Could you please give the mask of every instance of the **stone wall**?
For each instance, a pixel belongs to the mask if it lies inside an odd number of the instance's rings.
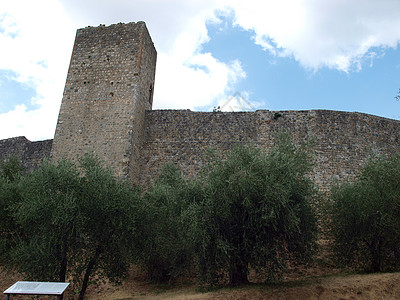
[[[6,161],[8,158],[15,157],[20,159],[22,166],[28,171],[35,169],[45,158],[49,158],[53,140],[48,140],[33,142],[30,141],[24,137],[16,137],[14,138],[0,140],[0,162]]]
[[[147,184],[151,178],[157,175],[159,170],[163,163],[170,161],[177,163],[185,172],[186,175],[194,175],[202,167],[202,161],[205,151],[211,147],[222,150],[227,150],[231,148],[234,143],[239,142],[244,143],[257,141],[257,128],[254,123],[253,113],[243,112],[232,113],[220,112],[216,113],[204,112],[195,112],[188,110],[154,110],[146,112],[145,127],[145,141],[143,145],[140,181],[143,184]]]
[[[297,111],[285,111],[277,112],[262,110],[254,112],[195,112],[188,110],[154,110],[145,112],[144,121],[143,143],[137,154],[140,159],[135,168],[139,175],[139,183],[146,186],[158,174],[163,163],[174,162],[179,165],[187,176],[194,176],[201,168],[205,153],[210,148],[222,151],[229,150],[236,143],[251,143],[267,151],[273,145],[275,134],[282,130],[289,131],[298,145],[307,140],[312,140],[314,144],[313,148],[315,161],[315,165],[312,176],[321,190],[326,191],[334,179],[341,181],[347,177],[351,179],[356,175],[357,169],[373,155],[391,155],[400,151],[400,121],[365,114],[323,110]],[[37,142],[31,142],[24,137],[0,140],[0,160],[4,160],[10,156],[20,157],[23,164],[29,171],[35,168],[45,157],[49,157],[52,144],[52,140]],[[76,152],[77,156],[83,154]]]
[[[187,176],[193,176],[201,167],[205,151],[210,148],[221,150],[228,150],[236,143],[251,143],[268,151],[274,142],[274,138],[279,131],[283,130],[290,131],[297,145],[309,139],[314,142],[315,166],[312,176],[321,190],[327,190],[334,178],[340,181],[347,177],[353,178],[359,166],[365,162],[372,154],[389,155],[400,151],[400,121],[388,119],[365,114],[323,110],[273,112],[262,110],[254,112],[218,112],[214,113],[196,112],[185,110],[158,110],[146,112],[145,131],[145,141],[142,151],[142,156],[140,182],[145,185],[157,175],[163,163],[170,161],[177,163],[183,170]]]

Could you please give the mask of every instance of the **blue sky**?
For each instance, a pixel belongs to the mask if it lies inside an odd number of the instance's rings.
[[[251,109],[292,110],[326,109],[361,112],[400,120],[400,103],[394,99],[400,89],[400,0],[267,0],[263,1],[253,0],[131,0],[14,0],[0,2],[0,139],[23,135],[32,140],[53,138],[76,30],[83,27],[143,20],[147,25],[158,53],[153,109],[187,109],[209,111],[219,105],[230,111],[234,106],[224,106],[235,95],[241,95]]]
[[[225,25],[221,31],[221,24],[212,24],[207,26],[210,41],[203,45],[203,51],[213,53],[214,57],[226,63],[235,59],[239,59],[247,74],[246,78],[237,83],[235,87],[238,92],[245,91],[250,92],[249,99],[254,102],[257,109],[281,110],[295,110],[326,109],[363,112],[396,119],[400,119],[400,103],[393,99],[400,87],[400,50],[391,48],[376,48],[370,50],[380,55],[373,59],[366,57],[362,60],[361,70],[344,71],[325,67],[318,70],[306,69],[291,57],[277,57],[270,53],[262,50],[261,46],[255,44],[252,40],[253,33],[234,26],[231,18],[224,18]]]
[[[12,78],[13,74],[6,70],[0,70],[0,91],[1,89],[0,98],[0,113],[4,113],[9,111],[13,109],[16,105],[24,103],[28,106],[29,110],[35,108],[30,104],[30,100],[36,93],[34,87],[21,83],[17,81]]]

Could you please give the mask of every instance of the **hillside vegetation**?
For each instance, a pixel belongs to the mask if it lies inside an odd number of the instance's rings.
[[[210,152],[204,157],[203,168],[196,178],[186,178],[177,165],[167,163],[150,185],[144,189],[115,178],[110,170],[95,156],[87,155],[75,163],[64,160],[58,162],[46,161],[37,169],[25,174],[15,158],[1,164],[0,181],[0,265],[4,267],[2,284],[12,285],[10,280],[61,281],[72,282],[68,297],[81,300],[85,298],[132,299],[143,297],[163,297],[195,299],[280,298],[301,299],[338,297],[363,298],[378,296],[398,297],[398,273],[367,275],[344,275],[343,270],[354,272],[395,272],[400,270],[400,156],[373,158],[361,168],[357,180],[334,185],[329,196],[322,198],[308,174],[313,168],[312,149],[309,144],[295,145],[287,133],[278,136],[274,147],[267,152],[251,145],[238,145],[225,153]]]

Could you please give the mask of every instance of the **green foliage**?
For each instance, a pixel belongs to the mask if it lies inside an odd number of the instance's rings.
[[[215,107],[213,109],[214,114],[216,112],[221,112],[221,107],[219,106]]]
[[[129,265],[134,237],[136,208],[138,201],[138,191],[123,182],[115,180],[110,170],[104,168],[98,160],[91,156],[87,156],[80,161],[79,167],[67,161],[60,161],[57,165],[48,161],[44,163],[30,175],[24,176],[20,185],[21,200],[15,210],[14,216],[23,231],[17,246],[13,250],[13,254],[11,262],[21,272],[28,274],[31,279],[40,280],[63,281],[67,278],[73,278],[76,284],[80,284],[81,290],[79,298],[82,299],[90,278],[96,280],[106,277],[113,281],[117,281],[126,274]]]
[[[78,201],[77,188],[79,182],[77,170],[70,164],[64,161],[57,166],[49,162],[44,162],[42,166],[31,174],[23,177],[19,187],[21,196],[21,200],[15,208],[14,217],[22,229],[22,235],[18,244],[13,250],[12,263],[18,265],[20,271],[29,275],[32,279],[41,280],[65,281],[65,270],[59,262],[66,257],[68,251],[67,247],[74,242],[75,235],[73,229]]]
[[[290,138],[286,133],[277,138],[277,145],[266,154],[260,150],[250,146],[239,146],[233,149],[225,160],[216,158],[211,163],[203,177],[206,194],[200,219],[204,227],[201,237],[200,263],[204,280],[213,283],[218,281],[222,271],[228,272],[230,284],[241,284],[249,282],[247,278],[250,267],[267,273],[267,278],[273,277],[284,268],[286,261],[296,262],[305,261],[310,258],[313,250],[316,231],[315,216],[310,202],[314,191],[312,182],[306,175],[312,165],[307,147],[297,147],[291,143]]]
[[[81,269],[86,268],[84,280],[94,273],[99,277],[105,276],[112,281],[117,281],[127,274],[128,269],[135,239],[135,223],[136,209],[139,199],[139,195],[138,190],[134,188],[126,182],[116,180],[110,170],[103,168],[99,161],[87,155],[81,162],[83,170],[81,179],[82,191],[80,202],[80,211],[84,217],[81,221],[84,226],[81,234],[84,247],[81,248],[81,255],[86,256],[86,260],[80,264]]]
[[[138,191],[125,183],[115,180],[110,170],[104,168],[98,160],[91,156],[84,157],[77,166],[65,160],[56,164],[47,161],[31,174],[6,178],[17,178],[16,193],[18,199],[8,211],[19,229],[10,261],[18,270],[37,280],[63,281],[67,278],[74,278],[75,282],[81,285],[80,299],[82,299],[90,278],[96,280],[106,277],[116,282],[125,275],[132,258],[146,269],[152,281],[166,282],[190,273],[196,265],[207,282],[215,283],[220,275],[228,273],[232,284],[246,283],[250,267],[267,274],[268,278],[277,275],[288,261],[292,263],[308,261],[313,252],[316,227],[314,213],[311,202],[314,191],[312,182],[306,175],[311,168],[309,152],[307,146],[297,147],[292,144],[289,135],[282,135],[277,140],[277,145],[266,154],[252,146],[237,146],[223,160],[214,154],[203,169],[198,179],[186,179],[175,165],[169,164],[164,167],[159,177],[140,198]]]
[[[18,158],[14,157],[12,157],[7,160],[1,163],[0,162],[1,173],[0,173],[2,178],[6,180],[11,182],[16,181],[20,178],[24,169],[21,164]]]
[[[197,215],[199,198],[202,194],[201,189],[194,180],[188,180],[184,179],[178,167],[172,164],[166,164],[163,168],[159,177],[155,180],[150,188],[143,196],[140,218],[138,229],[142,237],[138,239],[141,245],[141,257],[140,262],[145,268],[151,281],[166,282],[175,279],[191,269],[194,260],[197,231]]]
[[[14,244],[15,246],[16,239],[19,233],[19,229],[15,221],[11,210],[14,205],[19,202],[20,197],[18,187],[19,182],[22,175],[23,168],[17,158],[11,158],[0,164],[0,262],[3,263],[8,260],[9,251]]]
[[[331,224],[333,243],[333,250],[338,262],[345,265],[374,272],[388,270],[399,270],[400,266],[400,156],[396,155],[389,159],[381,158],[369,161],[362,169],[355,183],[345,183],[341,185],[337,185],[332,188],[332,202],[330,206],[330,212],[332,217]]]

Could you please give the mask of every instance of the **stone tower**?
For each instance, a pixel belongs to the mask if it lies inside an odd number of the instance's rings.
[[[54,139],[50,156],[55,160],[66,158],[73,161],[87,153],[95,153],[112,169],[117,177],[133,179],[137,177],[143,133],[145,111],[152,109],[152,103],[156,61],[156,51],[144,22],[117,24],[109,26],[89,27],[77,31],[74,47],[71,59]]]

